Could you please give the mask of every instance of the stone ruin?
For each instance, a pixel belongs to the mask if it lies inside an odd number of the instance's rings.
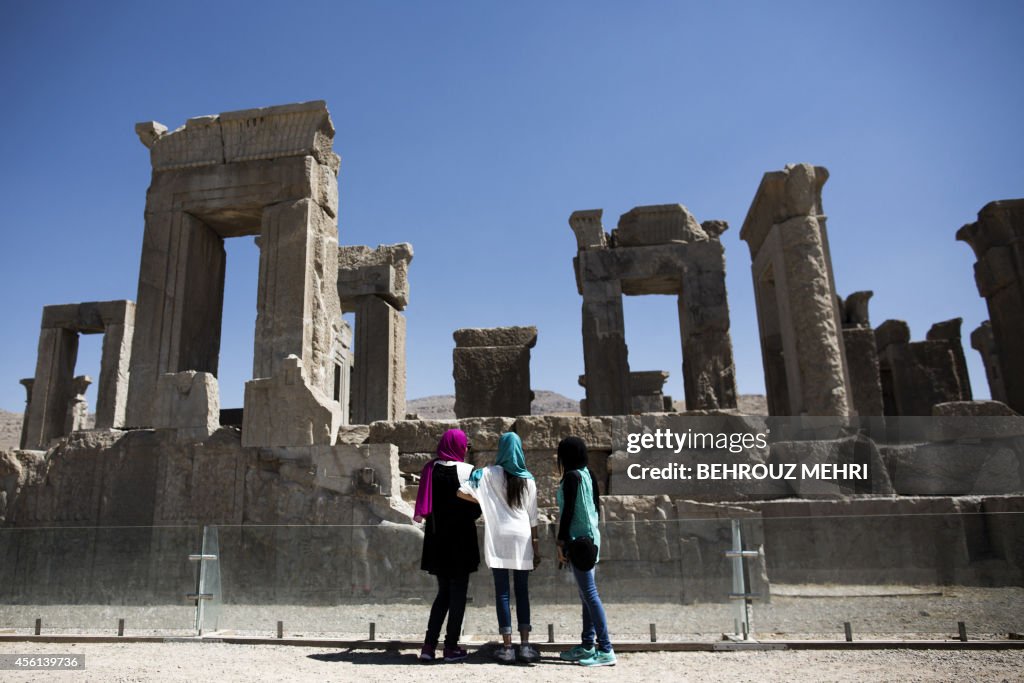
[[[590,445],[592,470],[606,492],[607,554],[602,590],[673,601],[720,600],[729,565],[720,552],[728,519],[743,518],[748,546],[763,551],[751,568],[751,588],[769,597],[769,580],[1002,584],[1024,581],[1020,514],[1024,507],[1024,422],[1012,411],[1024,408],[1022,256],[1023,200],[993,202],[957,234],[976,250],[978,291],[987,298],[992,321],[972,332],[971,345],[983,354],[994,402],[971,401],[958,319],[937,324],[917,343],[900,320],[870,327],[867,291],[837,297],[821,198],[828,171],[805,163],[764,174],[740,232],[750,252],[770,417],[739,414],[736,397],[720,220],[700,223],[679,204],[636,207],[605,234],[599,210],[574,212],[569,220],[578,247],[573,263],[582,304],[584,416],[530,416],[530,353],[538,334],[533,327],[457,330],[453,360],[458,421],[405,420],[405,326],[411,245],[338,246],[338,157],[332,149],[333,125],[323,101],[193,118],[175,132],[151,121],[135,128],[151,155],[152,179],[147,199],[137,301],[92,302],[44,308],[35,377],[22,381],[28,393],[21,451],[0,454],[0,522],[14,527],[134,527],[134,542],[95,536],[85,550],[29,537],[0,548],[0,594],[20,600],[75,596],[78,584],[124,600],[124,573],[145,577],[131,586],[129,600],[178,602],[193,570],[180,557],[192,526],[225,525],[220,552],[247,562],[225,565],[225,583],[235,587],[234,599],[328,603],[373,594],[378,600],[422,594],[429,582],[417,570],[422,532],[411,520],[417,477],[444,430],[457,426],[471,437],[476,465],[492,462],[501,432],[518,432],[540,491],[544,531],[551,534],[557,469],[553,450],[564,436],[578,434]],[[693,465],[708,457],[701,449],[628,451],[629,434],[702,430],[742,436],[771,433],[766,447],[719,455],[729,463],[855,463],[870,468],[870,479],[854,482],[635,481],[629,466],[657,467],[672,459]],[[223,240],[255,235],[261,253],[252,381],[247,382],[240,426],[222,421],[217,377],[225,259]],[[622,295],[673,294],[678,302],[686,412],[673,414],[664,371],[631,372],[625,340]],[[105,334],[95,429],[83,429],[85,377],[73,376],[79,334]],[[554,566],[538,568],[538,599],[552,598],[561,589]],[[846,535],[815,534],[812,518],[849,517]],[[266,525],[324,525],[297,539]],[[888,433],[854,416],[893,424]],[[341,317],[354,312],[354,331]]]
[[[453,334],[456,346],[453,352],[453,375],[455,383],[455,412],[456,418],[529,415],[534,394],[530,387],[530,349],[537,345],[537,327],[504,327],[488,329],[469,328],[456,330]]]
[[[707,221],[700,225],[685,207],[678,204],[637,207],[621,216],[617,228],[609,235],[603,231],[601,210],[576,211],[568,219],[577,241],[577,254],[573,261],[578,291],[583,296],[582,321],[587,415],[614,415],[632,413],[633,393],[626,345],[622,295],[665,294],[677,296],[682,352],[685,401],[690,409],[735,408],[737,395],[726,293],[724,250],[718,237],[729,227],[724,221]]]

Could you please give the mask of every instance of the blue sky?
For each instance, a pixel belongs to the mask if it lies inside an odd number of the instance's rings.
[[[0,38],[0,230],[0,294],[3,298],[0,408],[21,411],[25,398],[17,379],[33,375],[41,307],[50,304],[135,297],[150,161],[132,129],[136,121],[157,120],[174,129],[191,116],[312,99],[326,99],[336,127],[335,149],[342,156],[340,235],[343,244],[414,243],[408,328],[408,397],[451,392],[451,332],[459,327],[531,324],[540,328],[532,365],[533,386],[581,397],[575,378],[583,371],[580,306],[570,263],[576,246],[566,220],[573,210],[604,207],[606,230],[635,205],[680,202],[701,220],[726,219],[732,227],[724,234],[735,358],[741,392],[764,391],[748,250],[737,234],[763,172],[804,160],[830,168],[824,199],[839,294],[872,288],[872,323],[905,318],[919,340],[933,322],[961,315],[966,335],[988,315],[972,281],[973,254],[953,236],[989,200],[1024,196],[1024,41],[1024,3],[920,2],[578,2],[66,3],[4,1]],[[251,237],[230,240],[221,363],[222,405],[238,406],[251,366],[257,263]],[[631,368],[669,370],[669,393],[683,397],[676,303],[667,297],[634,297],[625,301]],[[86,337],[77,371],[98,374],[99,337]],[[966,348],[975,395],[989,395],[977,352]]]

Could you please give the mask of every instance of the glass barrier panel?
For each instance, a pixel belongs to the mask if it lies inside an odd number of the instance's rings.
[[[42,634],[118,634],[118,621],[124,619],[124,635],[193,635],[195,607],[184,599],[194,588],[194,568],[187,557],[199,549],[201,529],[193,527],[117,527],[83,528],[60,528],[0,528],[0,629],[8,633],[33,634],[39,619]]]

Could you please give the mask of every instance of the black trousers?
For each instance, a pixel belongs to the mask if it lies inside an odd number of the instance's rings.
[[[426,642],[435,645],[439,640],[441,628],[447,614],[447,626],[444,644],[448,648],[458,645],[466,606],[469,578],[468,574],[453,576],[443,576],[437,575],[438,591],[431,608],[427,627]]]

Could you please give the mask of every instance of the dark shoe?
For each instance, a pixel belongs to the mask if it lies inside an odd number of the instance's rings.
[[[534,646],[528,643],[525,643],[520,646],[518,656],[519,661],[530,664],[535,663],[540,660],[540,654]]]
[[[421,663],[431,663],[435,661],[436,657],[435,653],[436,645],[425,643],[422,648],[418,658]]]
[[[497,662],[504,664],[513,664],[516,660],[515,650],[510,646],[499,646],[495,649],[494,658]]]
[[[449,663],[460,662],[466,659],[469,653],[464,649],[456,645],[451,647],[447,646],[444,647],[443,654],[444,661]]]

